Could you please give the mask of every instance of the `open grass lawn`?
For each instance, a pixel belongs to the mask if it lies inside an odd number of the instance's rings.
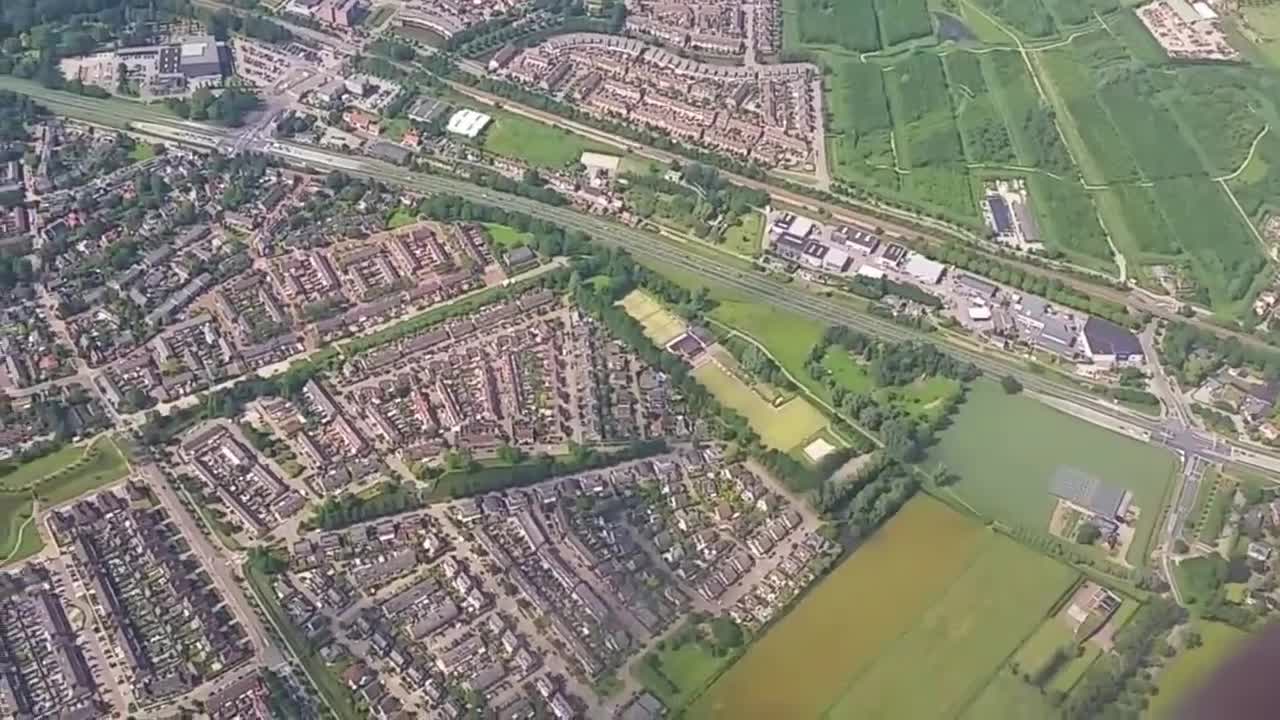
[[[724,245],[728,250],[741,255],[754,256],[760,253],[763,234],[764,216],[761,212],[750,211],[724,232]]]
[[[790,400],[777,407],[770,404],[741,380],[711,361],[693,370],[694,377],[714,395],[720,402],[742,414],[761,437],[764,444],[784,452],[789,452],[828,424],[827,418],[807,400],[797,397]]]
[[[411,122],[405,118],[394,118],[384,122],[382,126],[384,138],[396,143],[400,142],[404,135],[411,127]]]
[[[984,688],[1002,660],[1020,644],[1076,575],[1067,568],[1031,552],[932,499],[923,497],[912,501],[809,594],[799,606],[772,628],[689,709],[689,718],[796,718],[939,717],[955,715]],[[920,693],[921,678],[929,678],[930,692]]]
[[[826,328],[823,324],[761,303],[726,300],[721,302],[709,315],[713,320],[750,336],[766,347],[784,369],[801,382],[808,377],[803,367],[812,347],[817,344]]]
[[[1173,717],[1179,701],[1198,687],[1219,664],[1235,650],[1246,637],[1245,633],[1233,627],[1219,623],[1200,621],[1193,625],[1200,634],[1204,643],[1201,647],[1182,651],[1166,665],[1155,680],[1161,692],[1153,697],[1146,717],[1152,720],[1160,720]]]
[[[1063,692],[1069,692],[1101,653],[1101,649],[1094,643],[1086,643],[1078,654],[1072,631],[1060,617],[1049,617],[1012,657],[1020,672],[1036,675],[1052,660],[1056,650],[1061,648],[1069,652],[1069,659],[1061,663],[1048,680],[1046,687]]]
[[[405,208],[400,208],[395,211],[387,221],[387,227],[392,230],[409,225],[414,224],[417,220],[416,213],[409,209]]]
[[[685,332],[687,328],[685,321],[668,310],[658,301],[643,290],[634,290],[621,300],[624,310],[644,327],[645,335],[657,345],[664,346]]]
[[[1058,466],[1075,467],[1131,491],[1141,512],[1136,537],[1126,559],[1137,566],[1145,561],[1149,541],[1175,471],[1174,454],[1122,436],[1057,411],[1027,397],[1006,395],[994,382],[979,381],[971,387],[951,426],[940,435],[939,442],[930,451],[928,464],[941,462],[960,478],[951,490],[982,515],[1012,525],[1046,533],[1054,502],[1048,491],[1049,480]]]
[[[1276,68],[1280,68],[1280,5],[1270,5],[1242,7],[1244,22],[1244,34],[1258,47],[1260,54]]]
[[[493,223],[483,223],[494,245],[502,251],[507,251],[520,246],[529,245],[533,238],[532,234],[519,231],[509,226]]]
[[[33,510],[33,501],[28,493],[0,493],[0,565],[22,559],[39,551],[44,546],[35,524],[27,525],[27,521],[31,518]]]
[[[88,447],[80,461],[45,478],[33,489],[43,505],[57,505],[125,477],[128,473],[128,467],[123,454],[112,439],[103,437]]]
[[[493,122],[486,130],[483,142],[485,150],[506,157],[520,159],[535,167],[563,168],[577,162],[584,151],[592,151],[610,154],[622,154],[619,148],[585,138],[562,129],[511,113],[489,109],[484,111],[492,114]]]
[[[700,642],[686,642],[678,648],[655,652],[659,659],[659,667],[656,671],[643,657],[635,661],[630,668],[633,676],[660,699],[670,712],[674,713],[691,701],[716,675],[729,658],[713,656]],[[656,676],[660,672],[669,683]],[[677,689],[675,693],[670,692],[672,685]]]
[[[81,459],[85,452],[85,447],[80,445],[66,445],[57,451],[23,464],[17,465],[13,471],[0,476],[0,491],[28,489],[50,475],[63,469]]]

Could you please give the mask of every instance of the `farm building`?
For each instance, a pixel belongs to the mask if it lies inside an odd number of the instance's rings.
[[[1108,521],[1124,517],[1132,501],[1132,495],[1128,490],[1110,485],[1098,478],[1076,468],[1061,465],[1055,471],[1050,480],[1049,488],[1050,494],[1074,506],[1096,518]]]

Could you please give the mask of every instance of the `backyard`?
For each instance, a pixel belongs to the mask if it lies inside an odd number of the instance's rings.
[[[1050,478],[1059,466],[1073,467],[1131,491],[1141,514],[1127,560],[1140,565],[1147,554],[1147,546],[1174,476],[1175,458],[1171,453],[1068,416],[1027,397],[1006,395],[994,382],[975,382],[949,428],[940,434],[939,443],[930,451],[927,465],[942,464],[959,478],[950,489],[959,499],[987,518],[1038,532],[1046,532],[1055,501],[1048,492]]]
[[[920,718],[956,715],[988,685],[1001,662],[1031,633],[1076,576],[1069,568],[1025,549],[932,499],[922,497],[910,502],[762,638],[690,707],[689,718],[868,717]],[[931,693],[919,693],[920,677],[938,681]]]

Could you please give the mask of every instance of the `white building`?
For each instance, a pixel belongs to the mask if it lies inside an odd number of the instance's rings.
[[[446,128],[448,132],[471,138],[477,137],[491,121],[491,117],[483,113],[469,109],[462,109],[453,114],[448,121]]]

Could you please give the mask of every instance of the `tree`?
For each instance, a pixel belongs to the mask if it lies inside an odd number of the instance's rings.
[[[1078,529],[1076,535],[1076,541],[1081,544],[1086,545],[1091,545],[1101,539],[1102,533],[1096,526],[1090,523],[1084,523]]]
[[[1203,640],[1201,634],[1195,630],[1189,630],[1185,633],[1184,640],[1184,644],[1187,649],[1192,649],[1200,647],[1203,645]]]
[[[1020,393],[1023,389],[1021,382],[1012,376],[1006,375],[1001,378],[1000,384],[1002,388],[1007,394],[1012,395]]]
[[[710,628],[713,641],[717,648],[725,651],[729,651],[742,645],[744,641],[743,632],[736,622],[727,617],[721,616],[711,621]]]

